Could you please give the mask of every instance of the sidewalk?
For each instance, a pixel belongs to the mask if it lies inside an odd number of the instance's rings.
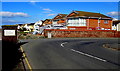
[[[2,33],[0,31],[0,40],[2,40]]]

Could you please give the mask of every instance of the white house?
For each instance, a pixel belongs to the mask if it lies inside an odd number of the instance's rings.
[[[113,30],[115,30],[120,31],[120,20],[115,20],[114,22],[113,20],[112,29]]]
[[[117,26],[117,31],[120,31],[120,23],[118,23]]]
[[[21,29],[23,24],[17,24],[17,29]]]
[[[41,20],[39,21],[37,21],[34,25],[34,31],[39,31],[40,29],[41,24],[42,26],[43,21]]]

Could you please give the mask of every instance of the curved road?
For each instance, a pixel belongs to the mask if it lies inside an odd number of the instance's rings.
[[[58,38],[54,39],[37,39],[21,40],[23,42],[27,42],[29,43],[25,44],[22,46],[26,54],[28,59],[29,59],[29,62],[33,69],[118,69],[119,67],[118,56],[119,52],[117,51],[112,50],[105,48],[102,47],[103,44],[107,43],[111,44],[118,43],[118,40],[113,38],[109,39],[99,39],[91,38],[93,39],[88,38],[84,39],[85,38],[69,38],[63,39]]]

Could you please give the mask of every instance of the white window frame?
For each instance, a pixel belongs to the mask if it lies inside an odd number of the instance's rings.
[[[76,18],[71,18],[69,19],[68,20],[68,26],[86,26],[86,22],[87,24],[86,19]]]

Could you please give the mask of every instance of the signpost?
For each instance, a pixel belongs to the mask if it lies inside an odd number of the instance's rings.
[[[19,49],[18,51],[19,47],[17,44],[17,25],[5,25],[3,26],[2,27],[2,70],[5,71],[11,71],[15,66],[17,62],[18,64],[18,62],[22,55],[22,53],[20,53]]]
[[[16,43],[17,41],[17,25],[5,25],[3,26],[2,27],[2,40],[4,41]]]

